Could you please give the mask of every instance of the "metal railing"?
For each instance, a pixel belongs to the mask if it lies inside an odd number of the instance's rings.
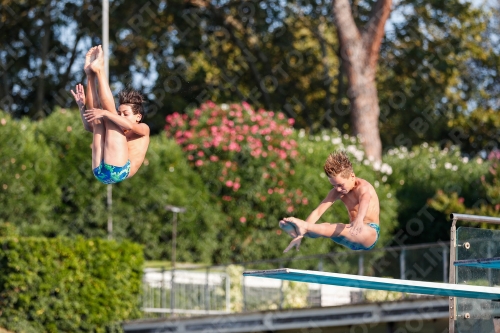
[[[181,315],[229,313],[275,309],[316,307],[356,303],[362,301],[381,301],[383,297],[395,296],[360,289],[301,283],[250,277],[242,277],[242,271],[249,270],[271,269],[283,267],[382,277],[387,277],[435,282],[447,282],[449,266],[449,242],[403,246],[356,252],[349,251],[316,255],[249,262],[232,265],[193,267],[178,269],[145,269],[143,283],[143,293],[142,306],[146,317]],[[398,293],[400,298],[416,297]]]
[[[450,253],[449,284],[456,284],[457,282],[456,273],[457,275],[457,269],[454,265],[454,263],[457,259],[457,231],[456,224],[458,220],[463,221],[479,223],[500,224],[500,218],[496,217],[482,216],[464,214],[450,213],[450,219],[452,220],[452,224],[450,232]],[[457,297],[449,297],[449,333],[455,333],[455,322],[457,319]],[[491,280],[491,277],[488,278]]]

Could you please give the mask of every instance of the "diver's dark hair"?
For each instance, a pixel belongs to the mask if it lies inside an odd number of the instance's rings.
[[[130,105],[132,110],[134,114],[141,114],[141,118],[140,122],[143,122],[145,112],[143,104],[144,104],[145,100],[142,94],[138,91],[131,88],[126,88],[119,93],[119,104],[121,105],[123,104]]]

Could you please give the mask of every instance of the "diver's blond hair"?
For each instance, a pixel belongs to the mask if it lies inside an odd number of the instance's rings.
[[[342,150],[338,150],[330,154],[326,160],[324,167],[324,171],[328,177],[335,177],[340,174],[343,178],[348,178],[353,172],[353,168],[348,156],[346,152]]]

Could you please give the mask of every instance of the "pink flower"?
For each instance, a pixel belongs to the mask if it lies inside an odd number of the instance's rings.
[[[231,180],[227,180],[229,181],[225,181],[227,182],[225,183],[227,187],[232,187],[233,186],[233,182]]]
[[[295,122],[295,120],[293,118],[289,118],[288,121],[288,123],[291,127]]]
[[[229,146],[228,147],[229,150],[232,151],[239,151],[241,149],[239,145],[238,144],[234,142],[230,142]]]
[[[271,168],[275,168],[276,167],[276,163],[275,162],[271,162],[270,165]]]
[[[203,157],[204,156],[204,152],[202,151],[198,151],[197,155],[200,157]]]
[[[294,207],[292,206],[288,206],[287,208],[287,212],[289,212],[289,213],[294,211]]]
[[[246,218],[244,217],[240,217],[240,221],[241,223],[245,223],[246,222]]]
[[[203,165],[203,161],[201,160],[197,160],[195,163],[195,165],[199,167]]]
[[[215,162],[219,160],[219,158],[217,156],[213,155],[210,156],[210,161]]]
[[[233,190],[236,191],[241,187],[240,183],[234,182],[233,185]]]
[[[229,168],[230,168],[232,164],[231,163],[230,161],[226,161],[225,164],[226,167]]]
[[[273,189],[268,189],[268,194],[272,195],[271,194],[273,193]]]

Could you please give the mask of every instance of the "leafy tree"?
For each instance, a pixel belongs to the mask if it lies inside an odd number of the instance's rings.
[[[360,132],[354,119],[368,119],[357,115],[355,110],[362,95],[353,95],[349,87],[354,75],[349,66],[368,59],[365,47],[372,42],[371,63],[378,56],[376,50],[381,40],[377,74],[378,92],[372,88],[365,91],[379,98],[381,139],[386,148],[403,145],[408,146],[426,141],[462,143],[471,154],[480,150],[481,138],[473,148],[465,127],[461,128],[454,122],[457,115],[474,111],[476,104],[487,112],[496,108],[498,48],[490,42],[497,35],[498,25],[494,17],[487,14],[489,8],[475,8],[469,2],[404,0],[397,3],[386,36],[381,39],[384,18],[389,9],[386,1],[355,1],[342,6],[340,1],[267,1],[233,1],[221,3],[206,1],[151,1],[144,3],[121,0],[110,3],[110,81],[115,91],[129,84],[144,91],[151,102],[146,120],[156,134],[163,130],[165,115],[186,110],[209,100],[228,103],[245,100],[253,106],[279,111],[296,120],[295,127],[308,129],[311,134],[323,128],[337,127],[343,131]],[[101,1],[87,0],[79,2],[63,1],[45,3],[34,1],[3,1],[1,46],[2,78],[0,82],[0,105],[16,118],[27,115],[35,119],[47,116],[57,104],[65,108],[73,104],[68,90],[83,79],[82,67],[85,51],[91,46],[101,42]],[[365,57],[346,58],[347,45],[337,37],[343,35],[336,16],[347,19],[356,36],[353,40]],[[361,35],[367,36],[365,44],[360,44]],[[335,14],[341,8],[349,15]],[[363,74],[374,76],[375,68]],[[365,144],[379,141],[369,139]]]
[[[82,43],[92,44],[96,41],[93,37],[100,34],[101,15],[99,6],[101,1],[95,0],[86,0],[76,3],[72,1],[41,1],[37,0],[25,1],[9,1],[2,1],[0,25],[3,33],[0,38],[0,51],[2,55],[0,62],[2,67],[0,85],[0,108],[10,113],[16,117],[28,116],[35,119],[43,118],[53,110],[54,106],[67,106],[72,97],[68,94],[69,88],[82,79],[83,53],[84,46],[80,49]]]
[[[419,1],[410,0],[399,2],[395,12],[399,18],[391,24],[393,28],[387,35],[381,51],[381,77],[378,84],[381,98],[381,120],[380,124],[383,141],[387,150],[400,146],[404,146],[409,149],[414,145],[426,142],[438,142],[441,146],[450,145],[462,145],[465,152],[471,152],[469,138],[465,133],[469,130],[459,127],[460,122],[467,122],[468,115],[481,100],[481,87],[476,80],[472,64],[477,61],[481,62],[491,57],[491,47],[483,47],[480,36],[488,24],[489,18],[486,9],[474,7],[469,2],[453,1]]]

